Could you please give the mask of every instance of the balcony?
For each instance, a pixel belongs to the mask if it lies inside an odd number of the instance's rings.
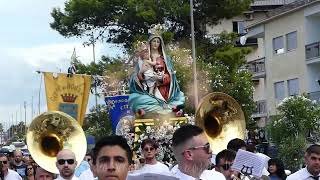
[[[248,69],[252,74],[253,79],[255,79],[262,78],[266,76],[265,69],[265,57],[264,57],[262,58],[261,58],[248,62]]]
[[[307,61],[312,61],[320,57],[320,42],[314,42],[316,43],[312,43],[305,46],[306,60]]]
[[[309,99],[313,101],[314,100],[316,100],[318,104],[319,102],[320,104],[320,91],[314,91],[316,92],[312,92],[308,93]]]
[[[261,100],[254,102],[256,103],[256,107],[253,112],[252,117],[253,118],[265,117],[267,116],[266,105],[266,100]]]

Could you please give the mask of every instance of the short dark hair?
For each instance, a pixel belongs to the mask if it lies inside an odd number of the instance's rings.
[[[316,144],[314,144],[310,146],[306,149],[306,153],[309,155],[313,154],[312,153],[320,155],[320,145]]]
[[[143,149],[147,144],[151,145],[153,148],[158,149],[158,146],[155,140],[151,139],[147,138],[149,139],[144,139],[141,144],[141,148]]]
[[[200,127],[193,125],[187,124],[189,125],[184,125],[182,126],[174,132],[172,140],[172,146],[174,147],[186,142],[188,140],[195,136],[199,136],[198,135],[203,133],[204,131]]]
[[[130,147],[127,143],[127,141],[124,137],[116,135],[111,135],[113,136],[107,136],[103,137],[96,143],[94,148],[92,150],[92,154],[93,164],[96,164],[97,157],[101,149],[106,146],[119,146],[126,151],[126,154],[130,165],[132,162],[132,151]]]
[[[246,147],[246,144],[244,140],[237,138],[230,140],[227,145],[227,149],[230,149],[237,152],[240,148],[241,150],[241,147]]]
[[[218,165],[223,158],[226,161],[232,161],[234,160],[236,156],[236,152],[230,149],[225,149],[221,151],[216,155],[215,162],[216,160],[216,165]]]

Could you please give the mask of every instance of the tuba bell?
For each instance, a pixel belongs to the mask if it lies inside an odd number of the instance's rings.
[[[219,92],[215,92],[207,95],[202,99],[196,111],[195,121],[196,125],[204,129],[206,135],[210,144],[212,150],[215,155],[222,150],[227,148],[227,143],[232,139],[237,138],[244,139],[245,133],[245,120],[243,112],[240,105],[237,102],[237,101],[230,96],[224,93]]]
[[[87,148],[86,138],[84,133],[81,127],[75,119],[65,113],[58,111],[50,111],[41,114],[34,119],[31,123],[28,129],[26,137],[28,148],[30,153],[37,164],[46,170],[55,174],[60,173],[56,167],[56,156],[59,151],[63,149],[69,149],[74,152],[79,165],[85,155]]]

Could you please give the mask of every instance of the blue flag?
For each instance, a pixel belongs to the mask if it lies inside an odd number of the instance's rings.
[[[128,100],[129,96],[127,95],[118,95],[120,96],[115,96],[105,97],[105,101],[108,109],[109,111],[110,118],[111,120],[113,133],[115,133],[119,120],[123,117],[130,114],[130,109],[128,104]]]

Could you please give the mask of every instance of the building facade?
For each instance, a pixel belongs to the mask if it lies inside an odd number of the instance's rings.
[[[320,79],[320,53],[319,49],[320,43],[320,1],[316,0],[305,0],[301,1],[297,1],[286,6],[276,9],[272,12],[271,16],[261,21],[248,26],[248,33],[245,35],[249,38],[258,38],[258,49],[261,49],[261,55],[263,55],[265,72],[264,78],[260,78],[258,85],[265,91],[259,91],[261,96],[259,98],[264,99],[266,103],[266,112],[267,116],[277,115],[277,105],[286,97],[304,93],[308,94],[312,100],[319,100],[320,94],[320,85],[318,80]]]

